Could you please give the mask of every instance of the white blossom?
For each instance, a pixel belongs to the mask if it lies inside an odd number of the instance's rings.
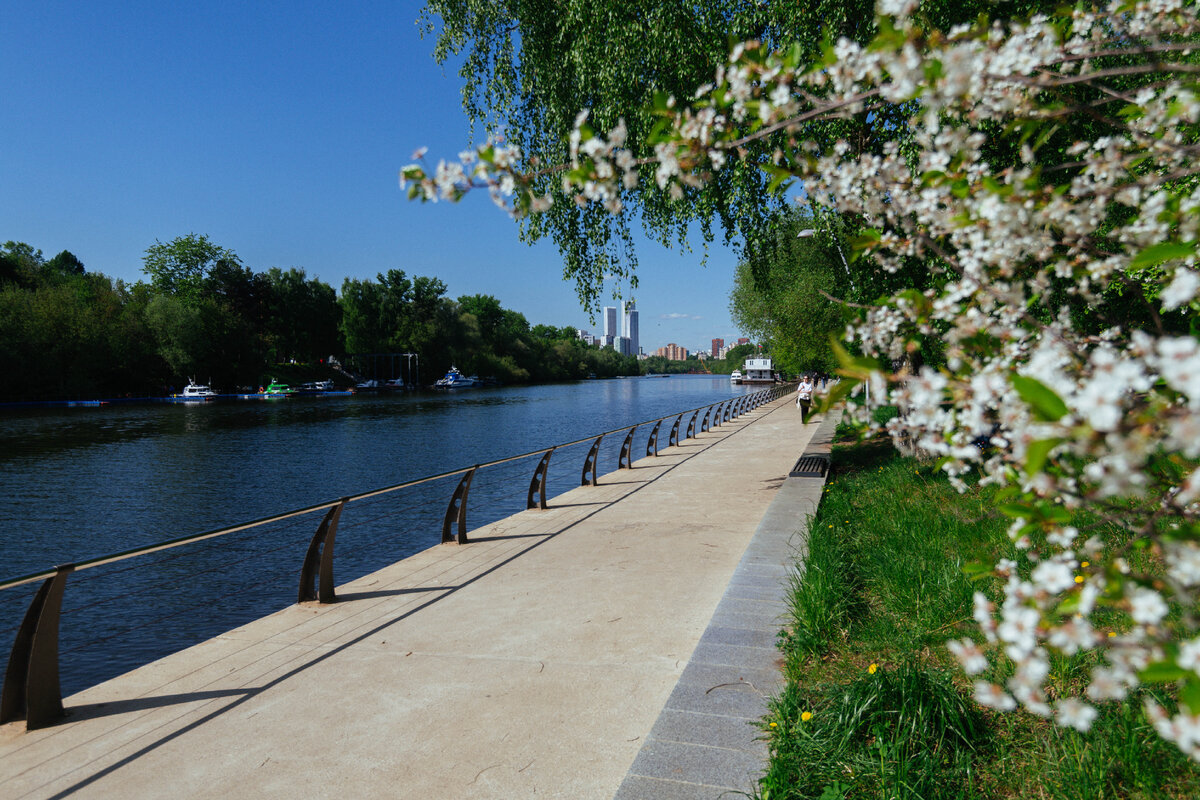
[[[1067,727],[1071,727],[1081,732],[1087,732],[1097,715],[1096,709],[1074,697],[1068,697],[1058,702],[1055,708],[1055,716],[1058,724]]]
[[[948,640],[947,646],[954,656],[958,659],[964,670],[969,675],[980,674],[988,668],[988,661],[982,650],[970,639]]]

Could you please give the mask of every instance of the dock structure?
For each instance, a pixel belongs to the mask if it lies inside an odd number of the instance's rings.
[[[71,716],[59,725],[27,732],[19,721],[0,727],[0,783],[5,798],[393,798],[717,798],[732,788],[748,791],[761,770],[766,750],[753,723],[766,710],[764,697],[781,686],[774,644],[790,562],[802,550],[807,519],[819,499],[823,478],[791,477],[799,457],[830,437],[831,422],[804,423],[786,396],[550,500],[547,508],[529,510],[474,530],[469,545],[439,545],[337,588],[337,604],[300,603],[64,699]]]

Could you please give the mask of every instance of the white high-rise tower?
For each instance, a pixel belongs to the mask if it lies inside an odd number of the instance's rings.
[[[617,307],[607,306],[604,309],[603,342],[602,346],[608,347],[613,346],[616,341],[618,336],[617,325]]]
[[[623,327],[622,336],[628,340],[628,355],[637,356],[640,352],[638,311],[635,306],[635,301],[632,300],[623,304]]]

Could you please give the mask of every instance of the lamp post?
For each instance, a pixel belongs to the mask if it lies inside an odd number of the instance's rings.
[[[848,267],[848,263],[839,244],[835,241],[835,247],[843,263],[847,276],[852,288],[856,289],[855,285]],[[797,238],[809,238],[817,234],[817,230],[813,228],[802,229],[797,235]]]
[[[408,369],[408,378],[411,383],[411,387],[409,388],[415,389],[419,387],[419,357],[418,353],[406,352],[402,354],[406,358]],[[412,366],[412,360],[415,356],[417,359],[417,376],[414,380]]]

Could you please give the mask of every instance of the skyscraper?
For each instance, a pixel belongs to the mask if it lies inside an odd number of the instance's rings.
[[[623,304],[623,325],[622,336],[628,340],[628,355],[640,355],[639,328],[638,312],[635,306],[635,301],[632,300]]]
[[[617,307],[607,306],[604,309],[603,332],[603,342],[602,346],[613,346],[616,342],[618,337],[617,324]]]

